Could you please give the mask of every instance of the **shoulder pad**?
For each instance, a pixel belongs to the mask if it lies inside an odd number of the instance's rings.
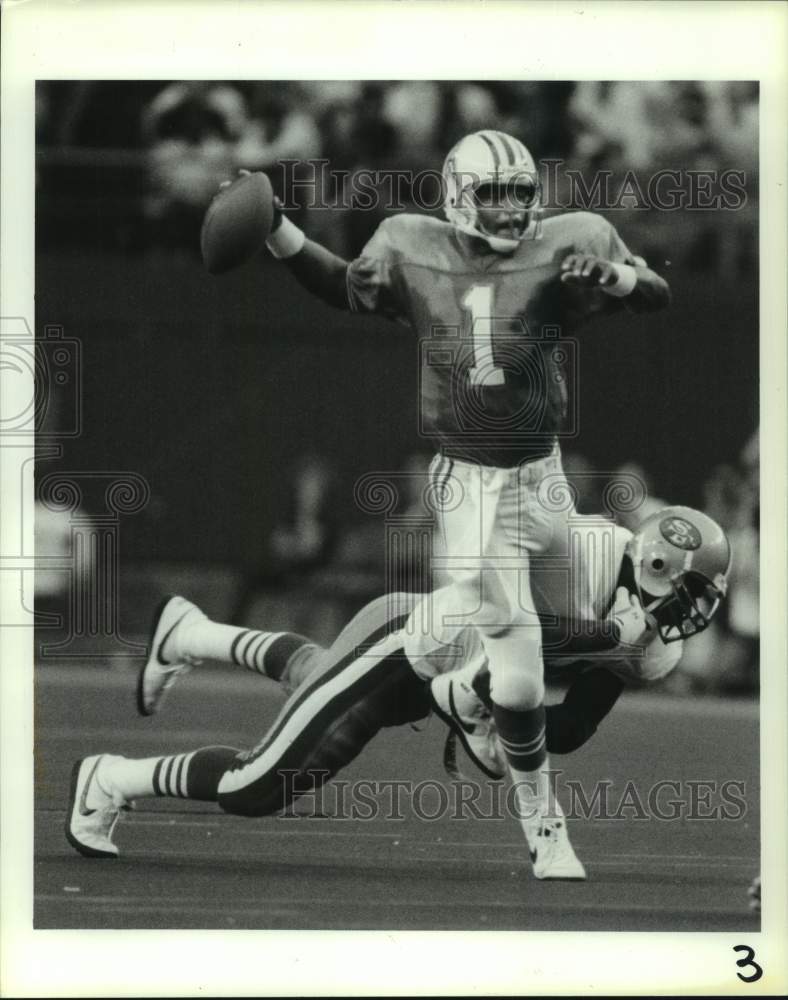
[[[545,231],[553,231],[563,236],[570,236],[575,238],[609,232],[613,225],[605,218],[599,214],[588,211],[578,211],[576,212],[566,212],[544,219],[542,224]]]
[[[447,242],[452,232],[450,224],[435,217],[411,213],[400,213],[386,219],[380,226],[396,251],[404,257],[413,260],[424,258],[426,263]]]

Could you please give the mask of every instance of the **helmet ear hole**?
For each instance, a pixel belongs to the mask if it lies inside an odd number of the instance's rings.
[[[705,629],[716,612],[725,593],[731,558],[730,544],[721,527],[705,514],[687,507],[673,506],[664,508],[644,520],[627,543],[637,588],[644,608],[656,619],[661,640],[666,643],[689,637]]]

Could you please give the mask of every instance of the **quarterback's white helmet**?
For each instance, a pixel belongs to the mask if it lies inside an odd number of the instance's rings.
[[[483,130],[464,137],[449,152],[443,165],[444,209],[447,220],[464,233],[484,240],[497,252],[512,252],[524,238],[538,238],[540,231],[541,208],[538,174],[534,160],[526,147],[516,138],[495,130]],[[509,188],[529,186],[531,193],[525,206],[527,212],[526,225],[518,238],[503,237],[486,232],[479,222],[475,193],[483,184],[496,184]]]

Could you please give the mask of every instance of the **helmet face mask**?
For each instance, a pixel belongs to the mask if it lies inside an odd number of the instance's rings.
[[[717,586],[701,574],[689,572],[671,581],[672,592],[662,597],[654,598],[643,590],[640,595],[644,609],[653,620],[662,641],[668,643],[691,637],[707,628],[716,613],[725,594],[725,589]]]
[[[486,242],[496,252],[512,253],[525,238],[539,238],[541,226],[540,188],[535,163],[525,146],[517,140],[500,132],[488,130],[472,134],[459,141],[447,156],[443,167],[444,209],[447,220],[460,231]]]
[[[667,643],[691,637],[707,628],[727,591],[727,579],[731,561],[731,552],[728,540],[720,526],[705,514],[685,507],[670,507],[658,512],[644,521],[627,545],[627,552],[632,562],[636,589],[644,609],[663,642]]]
[[[528,174],[518,174],[513,176],[506,182],[485,181],[470,190],[476,210],[476,227],[480,232],[493,239],[501,237],[521,241],[529,224],[530,214],[538,203],[539,195],[538,187],[534,179]]]

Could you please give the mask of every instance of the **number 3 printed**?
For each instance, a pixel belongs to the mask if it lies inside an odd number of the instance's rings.
[[[751,975],[744,975],[741,973],[737,973],[738,978],[746,983],[753,983],[758,981],[763,975],[763,970],[759,964],[754,961],[755,953],[751,947],[744,945],[738,945],[733,947],[734,952],[746,952],[745,956],[736,960],[736,965],[741,968],[752,967],[754,970]]]

